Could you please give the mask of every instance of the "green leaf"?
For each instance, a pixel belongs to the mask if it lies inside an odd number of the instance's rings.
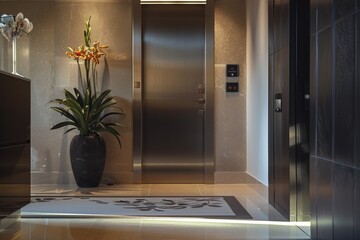
[[[90,106],[91,99],[90,94],[90,92],[88,88],[87,88],[85,92],[84,100],[84,104],[85,106],[88,105]]]
[[[66,109],[58,107],[52,107],[52,109],[58,112],[74,122],[75,123],[77,128],[85,130],[86,128],[86,126],[83,118],[82,115],[75,111],[72,111],[73,115],[66,110]]]
[[[52,130],[57,129],[63,127],[71,125],[76,127],[76,124],[74,122],[68,121],[64,121],[66,122],[62,122],[57,124],[50,129]]]
[[[124,113],[120,112],[110,112],[103,115],[103,116],[99,118],[99,121],[101,121],[107,117],[113,115],[124,115]]]
[[[83,96],[77,88],[74,88],[74,92],[77,98],[77,103],[78,101],[79,105],[83,106],[84,104],[84,98]]]
[[[76,122],[76,118],[73,115],[63,108],[59,107],[52,107],[50,108],[54,110],[62,115],[63,115],[74,122]]]
[[[79,106],[73,105],[72,104],[70,101],[66,101],[67,106],[68,104],[68,109],[72,112],[74,117],[78,119],[80,121],[84,121],[84,114],[82,113],[83,109]]]
[[[62,104],[62,101],[65,99],[55,99],[50,101],[49,102],[49,103],[56,104]]]
[[[112,107],[110,106],[116,105],[116,102],[114,99],[115,102],[111,101],[113,102],[108,102],[104,104],[102,104],[96,109],[93,110],[95,111],[91,114],[98,116],[99,118],[101,114],[106,108]]]
[[[124,127],[124,125],[117,123],[110,122],[108,123],[105,122],[104,124],[106,127],[113,126],[120,127]]]
[[[76,128],[72,128],[68,129],[68,130],[63,133],[66,134],[71,131],[78,129]]]
[[[111,91],[112,90],[107,90],[105,91],[99,95],[100,96],[96,98],[93,104],[93,107],[96,108],[98,107],[105,98]]]
[[[70,99],[76,101],[77,101],[77,99],[72,93],[65,89],[64,90],[64,91],[66,99]]]
[[[71,111],[76,111],[80,113],[82,112],[83,108],[76,100],[68,99],[66,99],[63,104],[64,105],[68,107]]]
[[[119,136],[120,136],[119,132],[115,129],[111,127],[107,127],[106,125],[105,129],[100,130],[100,132],[107,132],[113,135],[117,140],[120,147],[121,148],[122,144],[121,146],[121,142]]]

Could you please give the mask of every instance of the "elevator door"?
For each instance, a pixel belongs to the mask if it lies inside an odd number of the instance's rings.
[[[204,137],[205,91],[204,87],[205,47],[205,10],[203,5],[142,5],[142,12],[143,96],[142,94],[143,108],[142,123],[143,127],[142,144],[142,182],[147,183],[204,183],[205,174],[204,153]]]

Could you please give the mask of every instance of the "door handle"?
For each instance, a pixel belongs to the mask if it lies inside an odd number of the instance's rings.
[[[205,104],[205,99],[204,98],[200,98],[196,100],[198,101],[197,102],[200,104]]]
[[[280,93],[276,94],[275,95],[275,112],[282,112],[282,94]]]

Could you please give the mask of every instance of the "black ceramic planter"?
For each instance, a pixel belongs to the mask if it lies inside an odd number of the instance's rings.
[[[72,140],[70,146],[70,158],[74,176],[78,187],[85,188],[91,188],[98,187],[102,176],[105,164],[106,154],[106,146],[104,141],[101,137],[95,136],[86,136],[76,135]]]

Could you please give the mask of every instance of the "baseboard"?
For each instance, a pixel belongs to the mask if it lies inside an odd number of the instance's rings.
[[[267,201],[268,201],[268,186],[265,185],[251,175],[247,173],[246,174],[246,184],[261,196]]]
[[[246,184],[257,193],[266,200],[268,200],[268,187],[252,176],[246,172],[215,172],[214,175],[214,183],[217,184]]]
[[[61,185],[72,184],[76,184],[74,177],[72,172],[63,173],[51,172],[32,172],[31,175],[31,183],[32,185],[37,184],[56,184]],[[120,172],[113,173],[105,172],[102,177],[101,184],[132,184],[134,180],[133,179],[133,173],[131,172]]]
[[[215,172],[214,175],[214,183],[217,184],[245,184],[246,182],[246,172]]]
[[[120,173],[116,172],[117,173],[104,173],[104,174],[101,181],[102,184],[133,184],[134,182],[134,173],[132,172],[124,172]]]
[[[75,184],[75,180],[73,176],[72,172],[65,172],[67,173],[61,172],[63,173],[57,172],[33,172],[35,171],[31,172],[31,183],[32,185],[43,184],[59,184],[57,185]]]

